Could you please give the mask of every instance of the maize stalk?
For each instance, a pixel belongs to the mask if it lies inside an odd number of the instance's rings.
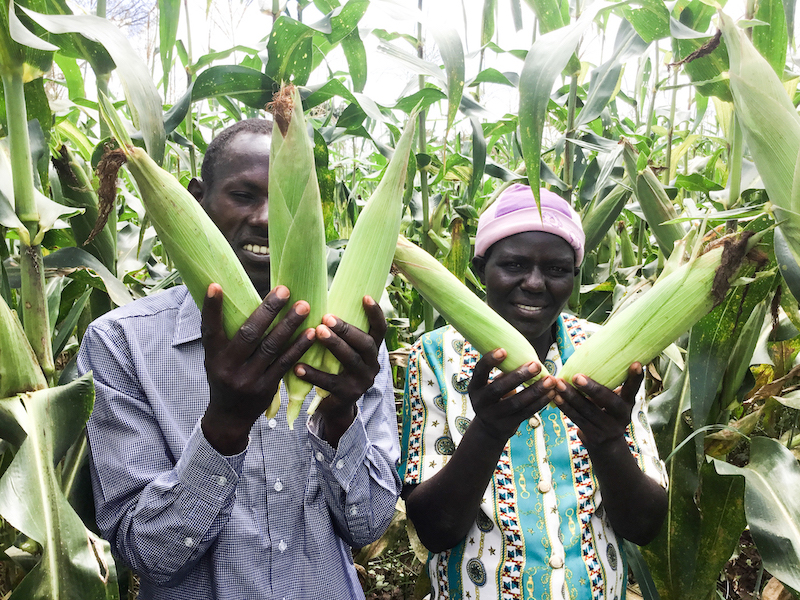
[[[302,299],[309,303],[310,311],[299,331],[319,324],[327,309],[327,250],[321,200],[314,162],[313,145],[307,133],[300,95],[295,86],[287,85],[281,88],[270,105],[277,127],[272,136],[269,171],[269,214],[270,270],[272,287],[281,284],[287,286],[291,293],[291,303]],[[283,378],[288,393],[287,420],[291,429],[305,398],[314,386],[298,378],[291,369]],[[325,347],[315,343],[300,360],[316,368],[320,367]],[[268,414],[277,413],[277,405],[274,400]],[[288,303],[282,314],[290,309]]]
[[[113,135],[120,144],[120,148],[105,155],[98,166],[101,183],[99,194],[104,202],[113,204],[116,194],[116,177],[119,165],[126,163],[138,186],[143,204],[162,244],[177,268],[193,299],[201,308],[210,283],[217,283],[223,288],[223,324],[226,335],[231,338],[260,304],[261,299],[229,243],[197,201],[171,174],[157,165],[143,149],[133,146],[108,99],[101,98],[101,109]]]
[[[359,215],[332,283],[328,296],[328,311],[349,324],[367,332],[369,324],[362,304],[363,297],[368,295],[377,301],[382,294],[391,265],[397,238],[399,234],[403,209],[403,196],[409,157],[414,140],[416,113],[412,113],[409,118],[383,177],[364,208]],[[325,351],[321,369],[330,373],[338,373],[341,369],[340,363],[329,351]],[[320,401],[329,394],[318,388],[316,397],[307,412],[312,415]]]
[[[630,365],[634,362],[648,363],[723,299],[755,239],[745,232],[737,241],[728,239],[664,277],[639,299],[613,318],[599,331],[578,347],[558,375],[569,383],[575,374],[581,373],[612,389],[625,379]],[[401,236],[398,240],[394,264],[421,294],[482,354],[501,346],[509,353],[499,369],[508,372],[532,360],[538,361],[535,351],[521,334],[480,300],[431,256]],[[539,377],[546,372],[543,367]]]
[[[509,372],[532,361],[541,364],[536,351],[522,334],[480,299],[464,284],[432,256],[402,236],[398,236],[393,263],[418,292],[483,355],[501,346],[508,354],[498,367],[505,372]],[[540,373],[529,381],[533,382],[547,373],[543,365]]]

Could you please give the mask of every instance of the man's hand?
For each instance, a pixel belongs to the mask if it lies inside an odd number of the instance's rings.
[[[317,410],[322,415],[326,440],[334,447],[338,444],[338,440],[352,422],[356,414],[355,403],[372,385],[380,369],[378,358],[378,352],[387,328],[382,310],[372,298],[366,295],[363,299],[363,306],[369,323],[369,332],[366,333],[330,314],[323,316],[323,322],[316,329],[316,339],[323,345],[338,359],[342,366],[342,371],[338,374],[330,374],[301,363],[295,367],[295,373],[301,378],[330,393],[320,404]]]
[[[506,351],[502,348],[486,354],[478,362],[473,371],[473,375],[468,387],[468,391],[476,416],[473,423],[478,422],[490,436],[504,443],[516,432],[520,424],[531,417],[545,406],[555,395],[554,390],[557,381],[551,376],[547,375],[518,393],[513,393],[517,387],[540,372],[541,365],[532,362],[513,371],[502,375],[489,382],[489,375],[492,369],[500,365],[507,355]]]
[[[289,298],[289,291],[284,285],[274,288],[233,337],[228,340],[223,328],[222,311],[223,293],[219,284],[210,284],[202,310],[202,341],[205,351],[205,365],[210,388],[210,401],[202,421],[203,432],[211,445],[224,455],[237,454],[246,448],[250,431],[255,421],[270,405],[279,388],[281,378],[313,343],[315,335],[312,328],[304,332],[291,344],[287,344],[308,313],[308,302],[298,301],[280,322],[265,336],[263,336]]]
[[[556,386],[557,394],[555,400],[560,409],[579,429],[579,437],[590,452],[595,449],[603,446],[609,442],[622,440],[630,420],[636,396],[644,376],[641,364],[637,362],[630,365],[627,379],[621,387],[613,391],[603,386],[582,374],[574,375],[571,386],[559,379]]]

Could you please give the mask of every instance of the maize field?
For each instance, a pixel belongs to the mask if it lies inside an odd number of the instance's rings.
[[[88,323],[111,309],[184,283],[199,305],[211,281],[224,286],[224,330],[231,337],[261,300],[229,245],[187,189],[216,133],[242,118],[274,118],[269,183],[271,279],[311,303],[310,327],[329,311],[364,329],[363,295],[379,300],[389,325],[386,336],[399,408],[409,347],[423,333],[450,322],[483,353],[502,345],[508,350],[504,371],[540,358],[522,335],[484,305],[484,290],[470,262],[479,215],[513,182],[556,191],[581,214],[587,251],[567,310],[604,327],[571,358],[564,373],[583,372],[612,387],[620,383],[631,361],[646,362],[650,423],[669,478],[669,513],[659,536],[645,548],[626,544],[632,591],[646,600],[800,598],[800,57],[796,49],[795,0],[768,0],[735,4],[690,0],[617,3],[558,0],[290,0],[254,3],[244,0],[99,2],[55,0],[0,2],[0,555],[0,597],[91,600],[135,597],[136,577],[115,563],[108,544],[96,534],[83,429],[93,407],[92,375],[78,377],[74,359]],[[402,503],[384,538],[354,553],[367,599],[425,598],[429,584],[422,566],[428,554],[408,528]],[[298,378],[286,377],[290,426],[310,388]],[[302,360],[331,373],[340,369],[337,361],[316,344]]]

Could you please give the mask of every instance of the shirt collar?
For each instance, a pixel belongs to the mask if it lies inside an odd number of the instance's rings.
[[[201,314],[199,309],[187,289],[184,296],[183,300],[180,305],[175,330],[172,342],[173,346],[201,339]]]

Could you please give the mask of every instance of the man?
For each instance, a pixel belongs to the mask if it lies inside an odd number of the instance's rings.
[[[319,326],[301,333],[295,342],[288,343],[309,310],[306,301],[299,300],[262,341],[263,335],[287,300],[290,292],[282,285],[270,291],[267,214],[270,123],[249,119],[226,129],[210,144],[201,170],[202,180],[192,179],[189,188],[230,243],[264,301],[231,341],[223,333],[221,311],[224,290],[212,283],[201,313],[183,285],[112,311],[91,325],[84,338],[78,360],[80,372],[93,371],[97,396],[95,409],[87,425],[98,524],[117,555],[140,576],[140,599],[266,599],[363,598],[349,549],[377,540],[391,520],[400,484],[394,467],[399,455],[392,383],[386,350],[380,345],[386,328],[381,310],[369,297],[363,302],[370,321],[369,335],[327,314]],[[263,417],[289,367],[306,380],[332,392],[306,424],[289,431],[285,417],[286,397],[276,418]],[[315,339],[330,349],[345,366],[340,376],[328,375],[296,362]]]
[[[408,515],[429,551],[428,570],[433,586],[432,598],[590,600],[624,598],[626,583],[626,567],[619,537],[644,545],[655,537],[666,513],[665,475],[648,424],[641,389],[642,369],[638,362],[631,366],[626,383],[618,390],[610,390],[579,374],[572,379],[573,387],[549,374],[525,389],[518,387],[541,370],[532,362],[499,377],[493,371],[507,355],[500,347],[482,357],[452,326],[422,335],[410,353],[403,413],[403,458],[400,466]],[[572,292],[584,252],[584,235],[576,212],[558,195],[542,189],[538,206],[529,187],[514,184],[479,219],[473,264],[486,290],[486,303],[522,333],[554,375],[590,332],[591,324],[562,312]]]

